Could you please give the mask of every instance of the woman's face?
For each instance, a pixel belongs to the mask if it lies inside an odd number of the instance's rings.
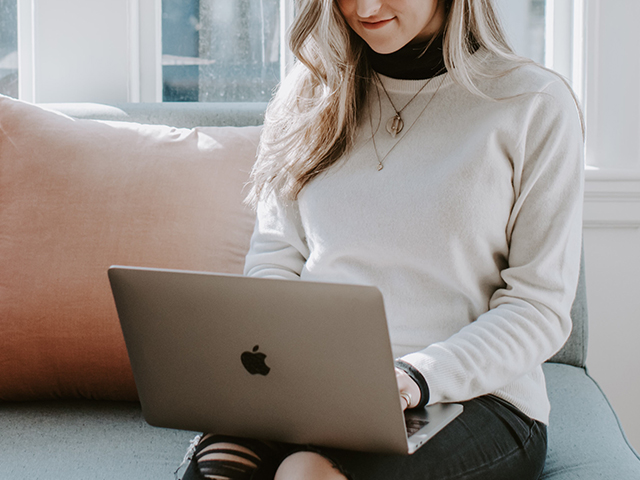
[[[413,41],[427,40],[440,31],[445,21],[445,9],[443,0],[336,0],[339,7],[346,21],[357,34],[377,53],[385,54],[394,52]]]

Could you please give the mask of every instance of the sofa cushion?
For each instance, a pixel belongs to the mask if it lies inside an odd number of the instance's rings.
[[[260,127],[214,127],[179,129],[158,125],[78,120],[12,99],[0,96],[0,400],[16,400],[81,397],[94,399],[131,400],[137,396],[107,277],[107,268],[113,264],[240,273],[254,222],[252,212],[243,205],[243,187],[255,157]]]
[[[79,400],[23,402],[0,404],[0,479],[57,480],[175,480],[174,471],[178,468],[196,432],[151,427],[143,420],[139,403]]]
[[[599,480],[640,479],[640,458],[627,442],[618,420],[607,399],[595,381],[581,368],[567,365],[547,363],[543,366],[551,405],[548,452],[546,464],[541,480]]]

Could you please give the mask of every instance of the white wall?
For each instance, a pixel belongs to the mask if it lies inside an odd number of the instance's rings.
[[[631,443],[636,450],[640,452],[640,416],[638,412],[640,393],[640,382],[638,378],[640,367],[640,350],[638,346],[640,339],[640,260],[640,228],[594,228],[585,230],[585,246],[589,311],[590,317],[590,338],[587,365],[590,373],[603,389],[617,413]]]
[[[584,234],[588,304],[589,310],[589,348],[587,358],[588,370],[601,386],[615,409],[630,441],[636,450],[640,451],[640,416],[638,412],[638,399],[640,395],[640,303],[640,174],[628,172],[606,173],[590,171],[588,177],[585,204]]]

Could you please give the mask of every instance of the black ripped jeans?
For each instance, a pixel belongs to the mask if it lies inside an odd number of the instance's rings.
[[[494,396],[489,395],[464,402],[464,412],[413,455],[386,455],[327,448],[280,444],[272,450],[272,456],[262,462],[260,467],[251,476],[251,480],[271,480],[280,462],[289,455],[298,451],[313,451],[327,457],[349,480],[537,480],[543,471],[547,447],[547,432],[544,424],[531,419],[505,401]],[[196,461],[192,461],[182,480],[202,480]]]

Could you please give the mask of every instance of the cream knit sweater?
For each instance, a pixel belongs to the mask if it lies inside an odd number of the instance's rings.
[[[430,387],[430,403],[464,401],[490,392],[508,401],[534,419],[547,423],[550,409],[541,364],[561,348],[571,331],[570,308],[576,291],[581,247],[583,164],[583,143],[579,115],[569,90],[558,77],[536,66],[522,66],[496,79],[483,78],[477,83],[483,92],[501,101],[492,101],[475,96],[453,82],[448,73],[434,78],[402,113],[405,128],[394,140],[383,127],[394,113],[384,93],[372,86],[369,111],[363,112],[358,139],[352,151],[336,165],[306,186],[296,202],[284,202],[272,196],[259,204],[255,229],[245,266],[245,275],[375,285],[383,294],[394,354],[421,371]],[[381,77],[395,105],[400,109],[426,82]],[[378,157],[384,160],[384,169],[377,171]],[[497,62],[485,52],[483,61]],[[373,126],[377,154],[371,140]]]

